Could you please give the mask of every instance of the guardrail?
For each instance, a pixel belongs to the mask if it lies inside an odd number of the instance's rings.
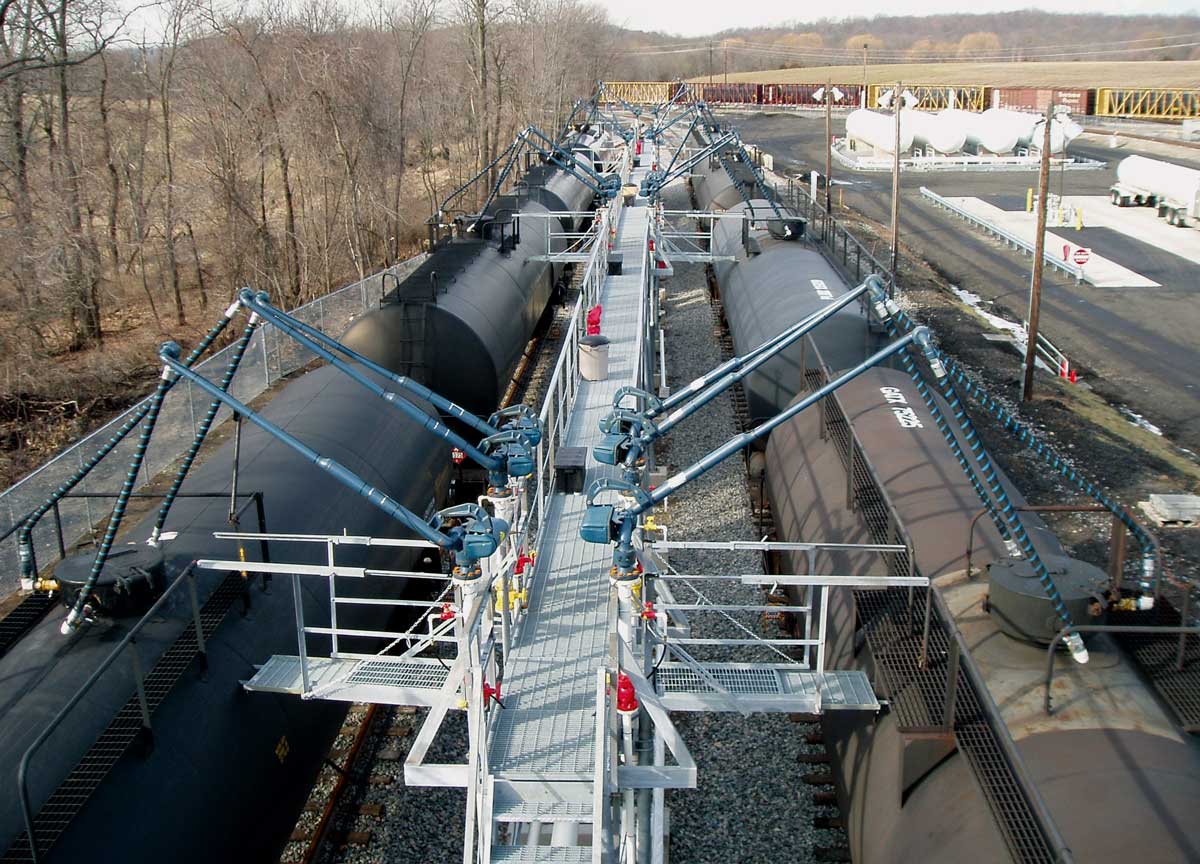
[[[987,220],[973,214],[922,185],[920,189],[921,195],[936,205],[953,213],[968,222],[1032,256],[1036,251],[1035,245]],[[1076,282],[1087,281],[1083,268],[1070,262],[1060,260],[1044,248],[1043,257],[1046,264],[1074,278]]]
[[[895,296],[897,287],[892,273],[844,224],[825,211],[823,204],[811,196],[807,185],[789,179],[786,186],[771,184],[772,191],[785,206],[808,219],[806,233],[810,240],[821,243],[825,249],[827,258],[851,283],[860,284],[869,275],[878,275],[886,285],[889,295]]]
[[[920,188],[922,195],[938,206],[942,207],[1031,255],[1035,254],[1036,248],[1026,241],[984,219],[972,214],[925,187]],[[1055,374],[1064,378],[1070,378],[1072,366],[1068,356],[1051,341],[1040,329],[1037,335],[1036,354],[1049,368]],[[1081,267],[1056,258],[1047,251],[1044,251],[1044,259],[1047,264],[1075,278],[1076,282],[1088,281]],[[1028,340],[1029,325],[1027,321],[1022,321],[1022,325]]]

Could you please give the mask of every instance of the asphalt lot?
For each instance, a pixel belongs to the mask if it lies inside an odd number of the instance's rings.
[[[1056,230],[1162,285],[1158,288],[1121,289],[1097,288],[1048,270],[1043,282],[1042,329],[1080,367],[1086,379],[1110,400],[1126,405],[1162,428],[1173,441],[1200,453],[1200,387],[1196,382],[1200,356],[1200,268],[1192,262],[1104,227]],[[949,282],[1003,305],[1017,318],[1028,305],[1031,258],[998,243],[927,202],[918,192],[921,184],[944,196],[975,196],[1008,209],[1023,209],[1027,187],[1037,183],[1036,172],[921,172],[902,175],[901,241],[917,249]],[[746,141],[757,144],[775,157],[777,172],[824,170],[824,118],[818,115],[729,115]],[[1115,166],[1122,156],[1137,152],[1164,159],[1161,146],[1126,140],[1121,148],[1111,149],[1107,137],[1087,136],[1071,152],[1108,163],[1104,169],[1051,172],[1051,191],[1074,195],[1104,195],[1115,178]],[[847,172],[834,163],[834,178],[847,206],[882,224],[890,223],[890,173]],[[1200,152],[1171,148],[1184,155],[1171,160],[1200,168]],[[834,135],[844,134],[844,120],[834,117]]]

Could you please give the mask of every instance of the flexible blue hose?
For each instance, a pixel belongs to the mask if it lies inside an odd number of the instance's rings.
[[[163,402],[176,377],[164,369],[150,403],[134,454],[88,577],[78,594],[61,631],[66,635],[77,626],[82,617],[82,611],[100,576],[121,524],[129,499],[134,487]],[[179,348],[171,343],[177,353]]]
[[[145,419],[150,409],[149,399],[133,412],[115,433],[75,472],[57,488],[51,496],[30,514],[19,530],[17,538],[23,578],[34,578],[34,560],[32,546],[32,531],[41,518],[73,489],[114,449],[122,442],[129,433]],[[191,367],[225,329],[231,319],[228,314],[213,326],[187,357],[185,365]]]
[[[215,399],[210,402],[208,409],[195,434],[191,445],[185,456],[159,509],[152,535],[152,540],[157,542],[169,512],[214,422],[222,403]],[[245,327],[241,336],[235,345],[219,386],[224,393],[228,391],[250,341],[257,327],[258,321],[253,316]]]

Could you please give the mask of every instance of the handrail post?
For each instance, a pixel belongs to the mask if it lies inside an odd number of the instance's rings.
[[[338,657],[337,610],[335,564],[335,549],[334,544],[331,540],[326,542],[327,564],[329,568],[328,585],[330,615],[331,657]]]
[[[208,660],[200,613],[200,608],[198,600],[194,571],[190,569],[187,574],[189,593],[196,639],[197,650],[199,658],[201,679],[205,678],[208,668]]]
[[[141,659],[137,649],[137,638],[132,638],[128,644],[130,652],[132,666],[136,684],[136,689],[142,721],[143,733],[152,734],[150,713],[144,686],[144,674]]]
[[[1126,527],[1118,514],[1114,513],[1112,517],[1112,526],[1110,534],[1110,552],[1109,573],[1113,591],[1115,596],[1119,597],[1123,579],[1126,550]]]
[[[253,494],[259,531],[263,536],[267,533],[263,495],[261,491],[255,491]],[[269,542],[264,536],[259,542],[261,560],[265,563],[270,563]],[[270,574],[263,573],[261,579],[261,585],[265,592],[271,580]]]
[[[299,574],[292,574],[293,599],[296,619],[296,631],[298,642],[298,654],[301,668],[302,690],[302,698],[307,698],[311,688],[311,684],[309,676],[303,609],[303,602]]]
[[[66,552],[63,531],[59,500],[55,500],[53,507],[53,512],[57,543],[60,559],[66,559]]]
[[[950,639],[949,652],[947,671],[947,681],[944,705],[943,722],[948,732],[954,729],[960,661],[960,647],[958,639]]]

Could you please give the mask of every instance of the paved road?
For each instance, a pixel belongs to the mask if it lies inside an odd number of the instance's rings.
[[[1043,330],[1083,367],[1088,377],[1106,395],[1125,404],[1163,428],[1174,441],[1200,453],[1200,388],[1197,384],[1200,355],[1200,267],[1180,257],[1102,227],[1070,234],[1108,257],[1162,284],[1161,288],[1119,289],[1096,288],[1048,271],[1043,284]],[[1024,206],[1026,189],[1037,181],[1032,172],[923,172],[905,180],[901,228],[905,243],[922,248],[926,258],[950,281],[1019,313],[1027,307],[1031,259],[990,239],[928,203],[917,191],[922,184],[946,196],[974,195],[1013,210]],[[777,169],[824,170],[823,118],[788,115],[745,115],[732,118],[746,140],[760,145],[777,159]],[[1051,189],[1071,195],[1104,195],[1115,177],[1115,165],[1120,156],[1139,150],[1137,141],[1114,151],[1095,138],[1072,150],[1086,157],[1110,162],[1104,170],[1053,172]],[[890,175],[840,170],[834,165],[835,184],[840,179],[846,205],[883,224],[890,221]],[[1200,152],[1177,160],[1200,168]],[[834,135],[843,134],[842,121],[834,119]]]

